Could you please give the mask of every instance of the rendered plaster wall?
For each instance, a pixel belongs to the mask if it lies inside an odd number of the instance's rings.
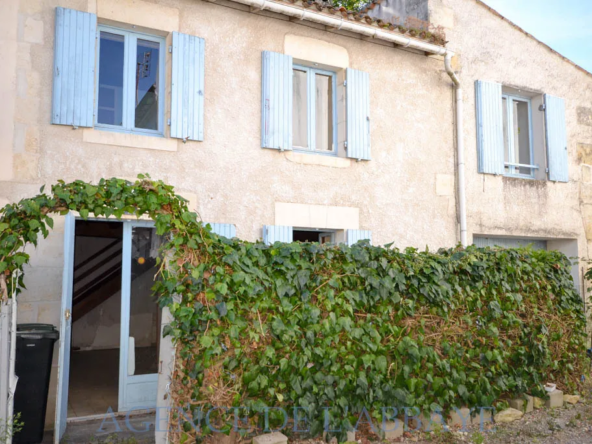
[[[149,149],[118,146],[117,142],[134,145],[122,135],[49,124],[52,82],[54,4],[50,2],[23,2],[19,15],[21,21],[35,20],[39,28],[37,43],[29,43],[22,51],[22,74],[36,79],[21,88],[23,96],[15,105],[14,120],[25,136],[14,140],[15,146],[30,142],[34,155],[24,164],[26,168],[15,167],[12,188],[27,184],[53,183],[59,178],[93,180],[114,175],[130,178],[143,171],[173,184],[181,191],[196,194],[198,212],[206,221],[236,223],[239,237],[251,240],[261,238],[261,225],[274,223],[274,202],[286,202],[360,208],[360,228],[371,229],[377,243],[396,241],[396,245],[453,245],[457,239],[454,216],[454,196],[436,194],[436,175],[454,175],[452,139],[451,87],[440,60],[362,40],[352,35],[339,35],[288,21],[279,16],[267,17],[204,2],[188,0],[162,2],[152,11],[149,2],[135,1],[136,10],[122,1],[122,19],[142,27],[150,23],[145,14],[178,17],[180,31],[202,36],[206,41],[206,106],[205,141],[184,143],[164,138],[166,147],[155,147],[162,139],[138,136]],[[369,162],[319,162],[327,165],[310,164],[279,152],[260,148],[261,50],[283,51],[289,35],[319,40],[319,46],[329,43],[348,55],[349,66],[370,72],[373,160]],[[69,0],[58,2],[62,6],[86,10],[104,11],[111,21],[118,17],[116,8],[103,6],[104,0],[93,2]],[[0,195],[12,201],[14,195],[3,182]],[[158,22],[173,28],[176,20],[167,18]],[[439,229],[433,231],[433,221],[437,221]],[[315,43],[305,42],[309,50]]]
[[[465,92],[464,105],[467,190],[468,226],[470,234],[509,235],[519,237],[574,239],[578,241],[577,256],[588,256],[588,240],[592,240],[592,205],[592,191],[589,172],[590,157],[585,155],[585,146],[592,146],[592,125],[587,117],[592,110],[592,75],[582,71],[475,0],[431,0],[430,7],[440,17],[448,16],[453,26],[446,30],[450,48],[458,52],[460,61],[458,65]],[[569,158],[569,183],[556,183],[545,180],[528,180],[481,174],[477,170],[475,106],[475,84],[476,80],[494,81],[518,90],[539,94],[548,93],[565,99]],[[546,161],[540,157],[534,161],[544,166]],[[537,107],[533,107],[533,113],[540,113]]]
[[[36,194],[42,184],[54,184],[58,179],[96,181],[103,176],[132,178],[143,172],[172,184],[187,198],[205,221],[235,223],[238,237],[249,240],[260,239],[263,224],[275,224],[277,203],[353,208],[358,210],[359,228],[372,230],[373,243],[436,249],[459,242],[455,199],[454,92],[441,60],[348,34],[340,34],[264,11],[255,15],[237,4],[194,0],[46,0],[17,0],[0,5],[0,42],[8,51],[7,61],[0,66],[0,129],[6,128],[0,141],[0,205]],[[449,46],[461,56],[454,60],[465,86],[465,134],[469,233],[576,239],[580,256],[587,253],[587,237],[592,240],[592,195],[589,191],[591,176],[592,127],[589,123],[592,79],[473,0],[432,0],[429,5],[431,21],[447,28]],[[184,143],[166,138],[132,137],[50,124],[55,10],[56,5],[97,13],[101,22],[128,26],[166,36],[174,30],[204,37],[206,42],[205,115],[205,141]],[[338,60],[370,73],[372,162],[357,162],[346,159],[318,160],[312,155],[260,149],[261,55],[262,50],[284,52],[286,47],[301,54],[316,54],[315,46]],[[495,177],[477,173],[473,82],[478,79],[498,81],[512,86],[546,92],[566,98],[570,161],[570,182],[566,184]],[[55,231],[34,250],[25,280],[27,288],[20,299],[19,322],[45,322],[59,325],[63,251],[63,218],[57,217]],[[53,424],[56,383],[53,371],[47,422]]]

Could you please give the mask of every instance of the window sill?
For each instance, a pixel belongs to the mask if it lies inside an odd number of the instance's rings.
[[[516,174],[504,174],[503,176],[505,177],[517,179],[534,180],[535,180],[535,177],[533,176],[524,175]]]
[[[351,159],[324,155],[315,155],[307,153],[302,153],[291,151],[285,151],[284,154],[289,161],[300,164],[311,165],[317,165],[338,168],[347,168],[351,166]]]
[[[178,140],[174,139],[156,136],[132,134],[91,128],[83,129],[83,142],[133,148],[148,149],[166,151],[177,151]]]

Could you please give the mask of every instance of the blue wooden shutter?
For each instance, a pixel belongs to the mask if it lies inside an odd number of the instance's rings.
[[[263,240],[267,245],[271,245],[276,242],[284,242],[289,243],[293,241],[293,227],[289,226],[283,226],[265,225],[263,228]]]
[[[565,103],[564,99],[545,94],[545,116],[546,138],[548,162],[549,174],[549,179],[553,181],[568,182],[568,162],[567,139],[565,108]]]
[[[94,123],[94,93],[97,15],[60,7],[57,6],[55,20],[54,67],[52,107],[52,115],[51,122],[54,124],[71,125],[75,127],[92,127]]]
[[[347,126],[347,145],[346,149],[347,157],[359,160],[371,160],[370,146],[370,97],[369,74],[365,72],[353,69],[347,68],[346,73],[346,104]]]
[[[347,237],[346,241],[348,246],[352,246],[359,241],[364,240],[368,240],[371,244],[372,240],[371,231],[369,230],[353,230],[347,229]]]
[[[292,83],[293,71],[293,62],[291,56],[267,51],[263,51],[262,56],[262,139],[262,147],[282,150],[292,150],[292,117],[293,95]]]
[[[503,120],[502,89],[501,84],[490,82],[476,81],[476,110],[477,132],[477,142],[479,162],[479,173],[504,174],[505,170],[504,159]]]
[[[220,236],[226,237],[230,239],[236,237],[236,228],[234,224],[211,223],[210,224],[212,231]]]
[[[201,38],[173,31],[172,42],[172,75],[171,98],[171,126],[170,133],[171,137],[187,140],[203,141],[204,135],[204,87],[205,65],[205,41]]]

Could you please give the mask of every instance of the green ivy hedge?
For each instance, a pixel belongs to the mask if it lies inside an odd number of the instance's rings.
[[[43,194],[0,208],[0,294],[5,300],[24,286],[23,271],[30,257],[23,249],[27,243],[36,244],[38,235],[47,236],[54,223],[50,214],[77,211],[84,218],[92,215],[120,218],[125,214],[154,218],[159,234],[170,234],[155,291],[161,305],[170,307],[174,320],[165,331],[177,340],[177,362],[171,394],[176,405],[189,407],[191,413],[214,406],[244,406],[260,410],[263,406],[306,407],[313,435],[324,427],[324,407],[330,411],[332,429],[353,424],[364,407],[378,418],[382,407],[417,407],[423,411],[450,410],[455,406],[484,407],[506,397],[528,393],[544,396],[542,384],[550,381],[569,391],[577,390],[585,366],[585,320],[582,301],[574,287],[568,259],[559,252],[522,249],[456,248],[435,252],[377,247],[361,243],[351,247],[300,243],[267,245],[219,237],[206,228],[169,185],[141,176],[134,184],[121,179],[103,179],[96,185],[78,181],[53,185],[50,195]],[[172,418],[182,431],[173,433],[172,442],[185,442],[196,434],[186,415],[176,415]]]
[[[441,410],[446,412],[456,406],[486,407],[503,398],[528,393],[545,397],[542,385],[551,380],[566,390],[575,391],[584,370],[585,324],[582,301],[574,287],[568,259],[560,252],[523,249],[458,248],[433,252],[358,244],[352,247],[297,243],[268,245],[221,238],[197,231],[179,242],[190,246],[196,256],[166,273],[156,288],[161,294],[174,287],[182,301],[165,300],[175,319],[168,332],[180,341],[181,371],[177,374],[176,403],[191,406],[246,405],[256,410],[262,406],[307,407],[313,435],[323,430],[325,414],[322,408],[329,407],[331,428],[344,430],[355,423],[364,407],[380,422],[381,407],[417,407],[424,412]],[[181,437],[191,431],[187,421]],[[189,276],[179,283],[177,273]]]

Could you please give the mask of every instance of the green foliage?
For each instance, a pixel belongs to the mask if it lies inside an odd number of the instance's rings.
[[[545,397],[541,384],[551,380],[564,389],[574,390],[583,372],[585,355],[585,322],[581,300],[573,285],[568,258],[558,252],[523,249],[455,248],[435,252],[377,247],[362,243],[350,247],[300,243],[267,245],[216,236],[191,213],[170,186],[141,177],[135,184],[118,179],[103,180],[93,186],[80,181],[53,186],[51,196],[41,195],[0,209],[0,265],[8,286],[5,298],[16,288],[12,273],[29,260],[21,247],[28,242],[35,243],[39,233],[45,236],[52,223],[48,213],[76,210],[84,217],[92,215],[121,217],[125,213],[152,216],[160,234],[171,233],[158,280],[153,288],[161,305],[169,307],[174,319],[165,331],[177,341],[178,362],[172,386],[174,404],[190,407],[189,413],[213,406],[245,406],[261,411],[264,406],[305,407],[314,434],[323,428],[323,407],[329,407],[332,428],[353,426],[364,407],[378,418],[380,407],[417,407],[424,411],[448,410],[456,406],[490,406],[502,398],[527,393]],[[188,440],[194,432],[188,419],[173,414],[182,431],[175,441]],[[271,426],[283,423],[282,419],[270,413]]]
[[[502,396],[529,393],[545,397],[541,385],[549,379],[573,390],[581,377],[585,335],[581,300],[573,285],[568,260],[560,253],[551,251],[460,248],[435,253],[374,247],[366,244],[336,247],[294,243],[269,246],[222,238],[199,239],[198,258],[194,263],[187,261],[166,272],[156,289],[162,294],[174,285],[181,302],[167,301],[175,320],[168,332],[180,341],[185,373],[180,384],[192,390],[181,391],[183,402],[281,405],[307,407],[318,431],[322,426],[322,406],[330,407],[333,429],[353,424],[348,414],[360,412],[362,408],[418,406],[422,411],[448,410],[455,406],[490,406]],[[243,382],[237,396],[220,400],[220,388],[233,376]],[[178,242],[186,244],[199,235],[197,230]],[[178,275],[192,276],[179,283]],[[213,390],[219,396],[215,401],[209,394]]]
[[[0,421],[0,444],[5,444],[12,443],[12,439],[14,435],[18,433],[23,429],[24,423],[20,419],[22,414],[16,413],[10,420],[2,419]]]
[[[350,11],[357,11],[359,10],[369,2],[362,0],[335,0],[332,2],[334,6],[343,7],[347,10]]]
[[[24,199],[17,203],[7,205],[0,209],[0,296],[5,300],[24,288],[23,277],[23,266],[29,262],[29,256],[24,250],[25,244],[37,245],[37,239],[40,234],[45,238],[53,227],[52,213],[67,214],[70,210],[78,211],[81,217],[86,218],[90,216],[121,218],[125,214],[140,216],[147,215],[154,219],[159,233],[163,233],[182,224],[175,215],[187,213],[186,200],[174,194],[172,187],[161,182],[148,180],[144,175],[140,175],[138,180],[134,184],[122,179],[101,179],[97,185],[88,184],[82,181],[77,181],[67,184],[62,181],[52,187],[51,195],[43,194],[44,186],[40,189],[40,194],[32,198]]]

